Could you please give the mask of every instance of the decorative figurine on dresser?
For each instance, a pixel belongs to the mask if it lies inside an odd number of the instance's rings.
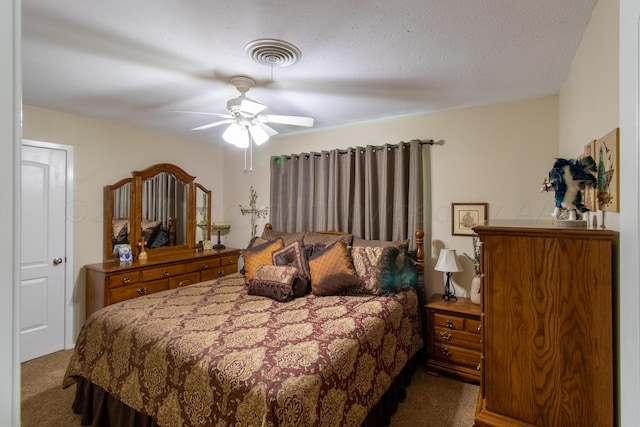
[[[476,427],[495,426],[594,426],[603,427],[615,425],[614,387],[616,350],[613,342],[615,334],[614,271],[618,238],[617,231],[554,226],[551,221],[493,221],[474,228],[482,242],[482,348],[481,385],[475,421]]]
[[[126,178],[105,187],[105,262],[85,265],[86,279],[86,316],[107,305],[144,295],[215,278],[237,272],[239,249],[202,250],[202,236],[196,238],[196,210],[200,219],[204,218],[207,232],[204,240],[210,239],[211,213],[211,192],[201,185],[194,182],[195,178],[176,165],[164,163],[152,166],[142,171],[134,171],[131,178]],[[118,250],[123,247],[130,251],[131,260],[119,263]]]

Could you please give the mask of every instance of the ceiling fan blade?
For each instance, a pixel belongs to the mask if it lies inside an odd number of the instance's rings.
[[[169,112],[175,113],[196,114],[207,115],[211,115],[223,118],[232,118],[234,117],[230,114],[226,113],[221,113],[203,112],[193,111],[173,110],[169,110]]]
[[[226,119],[228,120],[224,120],[216,122],[211,123],[201,126],[192,129],[190,129],[195,131],[208,129],[221,125],[231,123],[235,122],[234,121],[233,119]]]
[[[264,115],[260,116],[260,120],[266,123],[276,123],[300,126],[312,127],[314,123],[314,119],[310,117],[296,116],[274,115]]]
[[[278,134],[279,132],[263,123],[258,121],[256,121],[255,124],[256,125],[263,129],[269,136],[273,136]]]
[[[250,113],[251,117],[256,115],[267,108],[267,106],[258,103],[254,101],[252,101],[248,99],[243,99],[240,105],[240,110],[243,112]]]
[[[261,145],[267,141],[270,137],[277,134],[278,132],[268,126],[256,121],[249,129],[252,138],[256,145]]]

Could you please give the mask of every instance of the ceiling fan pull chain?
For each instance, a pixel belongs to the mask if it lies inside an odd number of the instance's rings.
[[[244,172],[246,175],[247,171],[247,149],[245,146],[244,151]]]
[[[249,171],[251,174],[252,170],[253,154],[253,139],[254,138],[250,137],[249,146]]]

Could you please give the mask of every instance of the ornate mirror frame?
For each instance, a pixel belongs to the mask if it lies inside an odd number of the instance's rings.
[[[202,246],[201,242],[196,242],[197,212],[197,206],[204,211],[206,208],[205,224],[201,224],[202,228],[207,230],[206,239],[210,238],[211,210],[211,191],[200,184],[194,182],[195,178],[179,167],[169,163],[161,163],[149,167],[141,171],[132,171],[132,178],[127,178],[105,187],[105,212],[104,237],[105,259],[113,259],[119,256],[113,251],[114,221],[114,194],[130,182],[130,208],[128,226],[128,241],[135,260],[141,249],[140,244],[142,238],[143,206],[143,183],[148,179],[162,173],[169,173],[185,184],[186,193],[186,224],[182,225],[185,234],[184,243],[156,248],[145,247],[149,257],[173,254],[195,249]],[[196,202],[196,194],[200,194],[204,200]]]

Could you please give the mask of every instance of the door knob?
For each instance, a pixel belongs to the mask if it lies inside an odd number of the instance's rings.
[[[56,266],[62,263],[64,261],[59,257],[55,258],[54,257],[53,262],[54,266]]]

